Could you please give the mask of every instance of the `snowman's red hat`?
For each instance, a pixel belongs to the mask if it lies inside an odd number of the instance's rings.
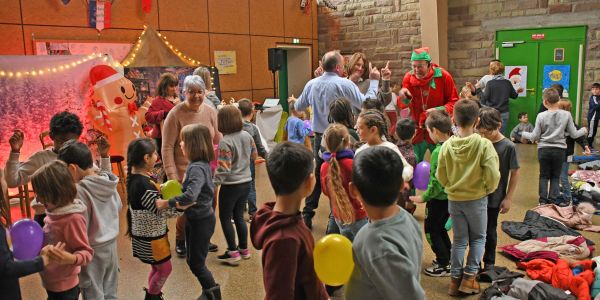
[[[95,89],[101,88],[103,86],[120,79],[125,77],[124,76],[111,67],[107,65],[99,65],[93,67],[90,71],[89,75],[91,82]]]

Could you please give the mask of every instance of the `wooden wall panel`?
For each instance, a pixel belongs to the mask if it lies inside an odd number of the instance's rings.
[[[0,41],[3,41],[0,44],[0,53],[3,55],[25,55],[23,44],[23,34],[21,25],[10,25],[0,24]]]
[[[144,13],[141,6],[141,1],[114,1],[112,11],[112,28],[120,28],[143,29],[143,25],[148,25],[158,29],[158,17],[157,0],[152,0],[152,8],[149,14]],[[76,1],[71,1],[72,3]]]
[[[252,0],[250,3],[250,34],[253,35],[278,36],[284,36],[284,17],[283,4],[282,0]]]
[[[269,89],[253,90],[253,92],[252,101],[257,102],[264,102],[265,99],[269,98],[273,98],[273,88]]]
[[[178,30],[185,31],[208,32],[208,5],[207,0],[179,0],[175,1],[171,0],[158,0],[160,29],[165,30]]]
[[[24,30],[26,54],[34,54],[32,40],[32,34],[35,34],[35,39],[55,39],[74,40],[78,39],[83,40],[103,40],[111,42],[118,41],[129,41],[133,44],[137,39],[137,37],[141,34],[142,30],[118,29],[114,29],[103,31],[99,36],[95,29],[91,28],[61,27],[37,26],[24,26]]]
[[[209,26],[209,31],[216,33],[226,33],[249,34],[249,6],[248,1],[232,0],[208,0]]]
[[[312,8],[307,16],[304,11],[300,9],[299,1],[295,0],[284,0],[284,21],[285,35],[286,37],[301,38],[312,38],[313,33],[312,24],[312,14],[316,12]]]
[[[24,24],[50,25],[57,26],[88,26],[88,15],[86,1],[72,1],[67,5],[62,5],[60,1],[36,0],[30,0],[28,1],[21,1],[23,16],[23,20]]]
[[[5,42],[0,45],[0,55],[34,54],[32,39],[105,41],[110,42],[129,42],[133,44],[143,29],[143,25],[148,25],[167,35],[169,41],[186,54],[206,64],[214,65],[213,50],[236,50],[237,74],[221,76],[221,85],[223,93],[237,98],[244,97],[259,101],[272,96],[272,75],[268,68],[267,57],[267,48],[283,43],[291,44],[293,38],[299,38],[301,43],[313,46],[313,70],[318,62],[316,35],[317,31],[317,10],[316,1],[312,1],[312,6],[308,15],[300,9],[298,0],[152,0],[152,9],[149,14],[143,13],[140,1],[113,1],[111,28],[98,33],[94,28],[88,28],[88,10],[87,1],[71,1],[67,6],[56,0],[0,0],[0,39]]]
[[[252,98],[252,90],[248,90],[244,91],[240,91],[224,92],[221,93],[223,99],[225,99],[230,100],[228,99],[233,98],[237,101],[243,98],[253,99]]]
[[[209,50],[209,38],[207,33],[181,32],[175,32],[163,31],[162,33],[166,36],[168,41],[176,47],[186,55],[196,60],[198,60],[203,64],[211,65],[213,64],[210,59]]]
[[[21,14],[19,0],[0,0],[0,7],[3,9],[0,9],[0,23],[21,23]]]
[[[214,51],[236,51],[237,73],[220,75],[220,80],[222,91],[230,91],[251,90],[252,88],[250,46],[250,36],[225,34],[210,34],[210,53],[211,61],[214,65]]]
[[[272,87],[272,74],[268,68],[268,48],[276,47],[277,43],[283,42],[282,38],[251,36],[252,66],[252,89],[264,89]]]
[[[315,13],[312,13],[312,38],[314,39],[318,39],[318,11],[319,9],[317,4],[316,2],[318,1],[312,1],[312,6],[311,11]]]

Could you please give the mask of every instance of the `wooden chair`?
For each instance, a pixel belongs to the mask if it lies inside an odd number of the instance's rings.
[[[52,140],[48,141],[46,140],[49,139],[49,131],[43,131],[39,136],[40,141],[42,145],[43,149],[46,149],[53,146],[53,142]]]
[[[5,220],[5,224],[10,225],[12,222],[11,218],[10,205],[9,201],[8,194],[4,189],[0,190],[1,195],[0,200],[0,218],[4,218]],[[0,228],[1,231],[3,229],[1,228]]]
[[[124,161],[124,157],[122,156],[110,156],[110,160],[111,164],[116,164],[117,171],[119,178],[119,184],[121,187],[124,194],[126,193],[126,184],[125,186],[126,180],[126,175],[123,168],[122,162]]]
[[[7,202],[10,216],[10,199],[19,199],[19,204],[21,211],[21,215],[30,218],[32,217],[30,204],[34,197],[34,193],[28,182],[28,184],[17,186],[17,192],[12,194],[8,193]]]

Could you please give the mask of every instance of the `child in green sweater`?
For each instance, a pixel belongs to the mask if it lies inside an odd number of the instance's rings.
[[[487,217],[487,196],[496,190],[500,177],[498,156],[491,142],[474,133],[475,128],[479,120],[479,106],[475,101],[461,100],[455,104],[453,120],[458,129],[457,135],[451,137],[442,145],[439,155],[436,176],[448,195],[448,209],[453,221],[452,228],[454,233],[451,254],[451,280],[448,291],[450,296],[458,296],[461,292],[467,294],[476,294],[480,292],[479,284],[475,279],[484,250],[486,237]],[[466,265],[463,270],[465,252],[468,244],[469,248]]]
[[[436,173],[439,153],[443,143],[450,138],[451,134],[452,121],[446,111],[439,110],[435,110],[428,115],[425,125],[431,139],[437,144],[431,155],[431,165],[429,182],[426,190],[422,195],[409,197],[411,201],[417,203],[426,203],[426,218],[424,224],[424,228],[427,239],[436,257],[432,265],[424,270],[424,274],[435,277],[450,276],[450,260],[451,242],[448,234],[445,225],[449,218],[448,207],[448,197],[439,181],[436,177]]]

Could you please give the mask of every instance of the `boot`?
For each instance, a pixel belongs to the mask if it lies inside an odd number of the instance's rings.
[[[145,297],[144,300],[164,300],[162,291],[160,294],[156,295],[150,294],[146,288],[144,288],[145,293]]]
[[[203,291],[199,299],[197,300],[219,300],[223,299],[221,297],[220,285],[217,284],[217,285],[209,289]]]
[[[464,273],[460,285],[461,286],[457,289],[461,292],[467,294],[476,294],[480,293],[480,286],[478,282],[476,281],[475,274]]]
[[[459,287],[461,284],[461,277],[456,277],[452,276],[451,279],[448,290],[448,295],[452,296],[454,297],[459,296],[460,292],[459,291]]]

